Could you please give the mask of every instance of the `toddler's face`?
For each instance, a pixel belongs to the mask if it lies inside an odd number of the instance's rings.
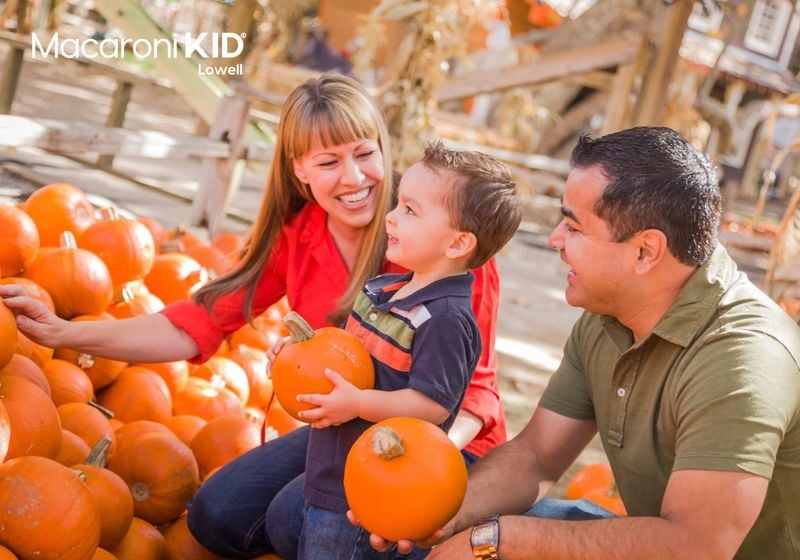
[[[386,215],[386,224],[388,239],[387,258],[392,262],[416,272],[427,272],[438,268],[448,260],[445,254],[458,232],[453,226],[445,202],[452,179],[446,173],[433,170],[420,162],[412,166],[403,176],[398,189],[398,202],[396,207]]]

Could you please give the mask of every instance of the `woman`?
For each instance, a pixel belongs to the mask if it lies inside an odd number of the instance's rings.
[[[151,362],[189,359],[198,363],[209,358],[226,336],[286,294],[290,306],[315,328],[342,322],[366,279],[393,269],[385,263],[386,237],[383,218],[393,205],[390,144],[383,118],[365,90],[354,80],[338,75],[327,74],[299,86],[284,102],[270,174],[260,209],[239,267],[199,290],[192,300],[173,303],[159,314],[118,321],[70,323],[56,317],[14,287],[0,287],[0,295],[17,315],[19,329],[36,341],[49,346],[67,347],[131,362]],[[270,533],[282,555],[289,556],[299,531],[303,500],[297,482],[286,486],[305,470],[307,426],[253,450],[222,468],[203,485],[189,508],[189,526],[196,538],[210,550],[225,557],[247,558],[273,550],[265,530],[265,514],[277,493],[283,490],[270,512],[276,519]],[[505,439],[505,424],[496,387],[494,341],[498,302],[498,278],[494,260],[474,271],[473,307],[481,332],[484,350],[458,418],[450,434],[471,462]]]

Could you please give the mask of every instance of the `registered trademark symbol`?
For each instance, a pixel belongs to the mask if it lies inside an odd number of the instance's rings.
[[[241,32],[243,33],[240,33],[240,36],[243,38],[245,38],[247,34],[245,32]]]

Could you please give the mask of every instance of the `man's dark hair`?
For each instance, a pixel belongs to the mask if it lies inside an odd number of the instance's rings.
[[[721,194],[716,175],[711,162],[680,135],[671,129],[663,127],[636,127],[593,139],[584,135],[572,152],[571,166],[581,168],[598,167],[610,182],[595,205],[595,213],[607,223],[616,241],[625,241],[636,233],[646,229],[658,229],[665,234],[670,252],[682,263],[692,266],[701,265],[709,258],[714,249],[721,216]]]
[[[494,256],[513,236],[521,223],[522,203],[509,167],[493,157],[479,152],[448,149],[440,140],[426,144],[422,164],[437,173],[446,172],[453,174],[454,181],[445,201],[453,225],[459,230],[474,233],[477,242],[476,247],[467,264],[468,268],[477,268]]]

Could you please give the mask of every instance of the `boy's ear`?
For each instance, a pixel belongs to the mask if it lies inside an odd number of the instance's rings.
[[[297,159],[294,159],[292,162],[293,170],[295,175],[301,183],[307,184],[308,183],[307,179],[307,175],[303,167]]]
[[[448,258],[455,259],[459,259],[468,256],[477,247],[477,238],[472,232],[458,231],[452,241],[445,254]]]

